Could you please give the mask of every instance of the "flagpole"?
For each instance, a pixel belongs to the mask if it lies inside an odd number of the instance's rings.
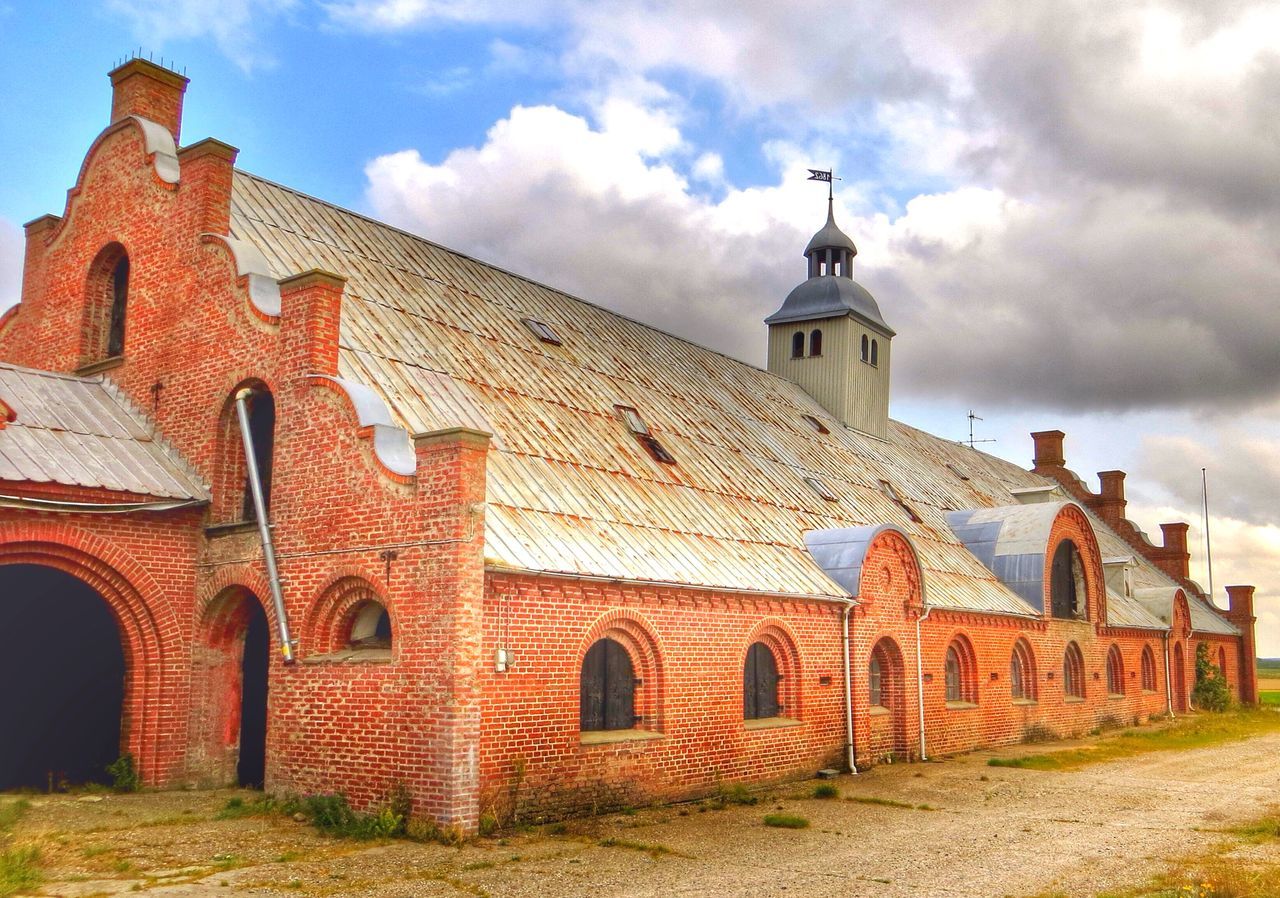
[[[1207,493],[1207,469],[1202,466],[1202,491],[1204,515],[1204,526],[1205,532],[1209,595],[1211,602],[1214,595],[1211,548],[1209,511]]]

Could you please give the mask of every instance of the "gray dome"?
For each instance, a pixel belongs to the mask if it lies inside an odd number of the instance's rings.
[[[811,239],[803,252],[806,257],[816,250],[828,248],[844,249],[849,251],[851,255],[856,256],[857,249],[852,239],[841,230],[835,223],[830,205],[826,224]]]
[[[814,320],[852,314],[880,330],[889,337],[895,334],[883,320],[877,303],[867,290],[851,278],[831,275],[822,275],[810,278],[792,290],[778,310],[764,321],[770,325]]]

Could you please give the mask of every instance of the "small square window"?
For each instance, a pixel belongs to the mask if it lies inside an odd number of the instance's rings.
[[[814,477],[807,477],[803,479],[820,497],[829,502],[837,502],[838,498],[822,480]]]
[[[631,433],[637,435],[649,435],[650,431],[643,419],[635,408],[620,405],[615,407],[619,417]]]
[[[969,481],[970,477],[961,471],[955,464],[947,463],[947,468],[961,480],[964,481]]]
[[[546,323],[534,318],[525,318],[521,320],[540,341],[553,345],[562,345],[562,341],[556,332]]]
[[[676,464],[676,459],[651,433],[646,423],[635,408],[618,405],[615,409],[620,419],[628,429],[647,450],[656,461],[665,464]]]
[[[830,431],[821,421],[814,416],[805,414],[803,417],[807,424],[816,432],[822,434],[828,434]]]

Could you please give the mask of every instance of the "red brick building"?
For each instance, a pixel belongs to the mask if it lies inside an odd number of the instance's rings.
[[[780,780],[824,767],[939,754],[1186,710],[1202,642],[1241,702],[1255,702],[1252,588],[1232,586],[1223,612],[1187,578],[1186,524],[1164,525],[1164,545],[1153,545],[1124,518],[1123,473],[1107,471],[1095,496],[1065,468],[1062,433],[1036,433],[1033,472],[889,419],[890,327],[853,274],[854,245],[830,217],[806,250],[808,276],[769,320],[770,370],[761,370],[235,168],[236,149],[215,139],[180,144],[184,77],[137,59],[113,71],[111,121],[89,149],[63,211],[28,223],[22,302],[0,318],[0,626],[19,647],[8,663],[5,719],[23,721],[0,755],[0,787],[88,777],[128,750],[148,785],[248,783],[283,792],[341,791],[365,807],[403,784],[421,815],[472,829],[483,815],[544,814],[703,793],[720,783]]]

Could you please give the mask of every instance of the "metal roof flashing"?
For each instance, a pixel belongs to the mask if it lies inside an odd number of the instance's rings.
[[[891,338],[895,333],[885,322],[876,301],[867,289],[850,278],[833,275],[819,275],[807,279],[790,292],[779,309],[765,320],[766,325],[785,324],[851,315]]]

